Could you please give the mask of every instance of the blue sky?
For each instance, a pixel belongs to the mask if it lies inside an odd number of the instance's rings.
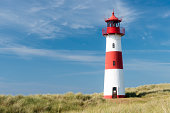
[[[102,28],[107,26],[103,19],[110,17],[113,9],[114,8],[116,16],[123,19],[121,26],[125,27],[126,31],[126,35],[122,39],[122,44],[124,65],[125,87],[135,87],[141,85],[147,84],[170,83],[170,22],[170,2],[167,0],[115,0],[36,0],[1,0],[0,3],[0,94],[10,94],[14,95],[19,94],[46,94],[65,93],[70,91],[75,92],[90,93],[103,92],[105,49],[105,39],[102,35]]]

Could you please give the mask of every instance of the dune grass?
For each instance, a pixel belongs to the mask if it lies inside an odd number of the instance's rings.
[[[68,113],[170,113],[170,84],[159,84],[157,85],[148,85],[142,86],[135,88],[126,88],[126,97],[128,98],[116,99],[106,100],[106,102],[99,104],[98,105],[94,107],[92,106],[87,108],[83,110],[75,111],[71,111]]]
[[[75,94],[70,92],[62,95],[34,95],[24,96],[20,95],[16,96],[10,96],[0,95],[0,113],[170,113],[170,84],[159,84],[157,85],[148,85],[142,86],[135,88],[126,88],[126,97],[128,98],[116,99],[108,99],[106,100],[102,98],[103,94],[102,93],[98,93],[89,95],[85,95],[80,93]]]

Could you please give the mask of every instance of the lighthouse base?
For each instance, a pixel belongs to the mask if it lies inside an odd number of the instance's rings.
[[[102,98],[107,99],[112,99],[114,97],[111,95],[106,95]],[[117,95],[117,98],[125,98],[125,95]]]

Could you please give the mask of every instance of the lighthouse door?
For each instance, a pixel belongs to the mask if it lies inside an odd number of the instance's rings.
[[[112,98],[117,98],[117,87],[113,87],[112,94]]]

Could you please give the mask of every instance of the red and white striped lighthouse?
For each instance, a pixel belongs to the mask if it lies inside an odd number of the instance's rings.
[[[106,50],[105,65],[105,69],[104,86],[104,98],[108,99],[111,98],[124,98],[125,96],[124,78],[123,75],[123,66],[122,53],[121,42],[121,38],[124,34],[125,36],[125,29],[121,27],[120,26],[121,19],[117,19],[119,18],[115,17],[114,12],[113,12],[111,17],[105,20],[105,21],[107,24],[107,28],[103,28],[102,31],[103,36],[107,37],[106,38]]]

